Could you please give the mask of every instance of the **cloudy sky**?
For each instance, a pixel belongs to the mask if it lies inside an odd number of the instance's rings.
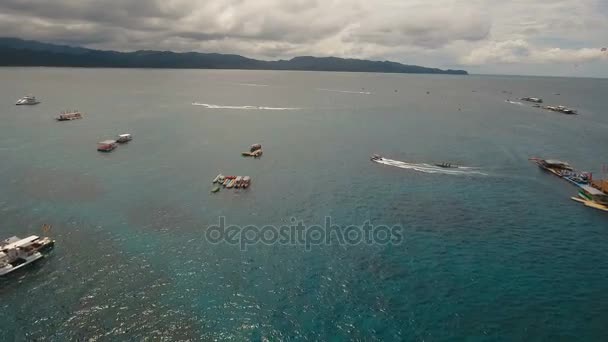
[[[601,47],[608,47],[608,0],[209,0],[0,0],[0,35],[125,51],[144,49],[233,53],[264,59],[290,58],[299,55],[333,56],[390,60],[413,64],[446,68],[463,68],[475,73],[527,74],[608,77],[608,52],[602,52]]]

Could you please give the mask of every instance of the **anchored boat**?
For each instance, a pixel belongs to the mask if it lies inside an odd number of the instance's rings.
[[[106,140],[98,143],[97,148],[98,151],[103,152],[110,152],[112,151],[118,146],[116,141],[114,140]]]
[[[29,95],[19,99],[15,104],[18,105],[35,105],[40,103],[41,102],[37,100],[35,96]]]
[[[63,111],[63,112],[59,114],[59,116],[55,119],[58,121],[70,121],[80,119],[82,118],[82,113],[78,111]]]
[[[126,143],[132,140],[132,135],[130,134],[120,134],[117,139],[116,142],[119,143]]]

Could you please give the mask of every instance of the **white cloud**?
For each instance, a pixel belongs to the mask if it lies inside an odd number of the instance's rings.
[[[602,60],[608,60],[608,53],[603,51],[599,48],[561,49],[563,48],[550,48],[533,46],[526,41],[519,39],[500,42],[490,42],[473,50],[468,54],[462,57],[461,62],[466,65],[476,65],[510,63],[530,63],[534,64],[557,63],[581,63]]]

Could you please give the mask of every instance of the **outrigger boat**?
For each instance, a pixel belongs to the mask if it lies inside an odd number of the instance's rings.
[[[251,180],[252,179],[248,176],[244,176],[246,177],[243,177],[242,187],[244,188],[248,188],[250,184]]]
[[[564,176],[564,172],[572,172],[574,171],[573,167],[566,162],[561,161],[557,160],[548,159],[534,158],[528,159],[537,164],[540,168],[544,170],[552,173],[561,178]]]
[[[580,197],[571,197],[571,199],[584,204],[586,206],[608,212],[608,195],[602,191],[596,188],[589,185],[584,185],[586,186],[581,186],[581,190],[578,195]]]
[[[539,98],[533,97],[524,97],[519,100],[535,103],[543,103],[543,100]]]
[[[23,239],[14,236],[1,242],[0,243],[0,276],[13,272],[43,258],[45,253],[53,249],[55,241],[47,237],[41,237],[33,235]]]
[[[58,117],[55,119],[58,121],[70,121],[80,119],[82,118],[82,113],[78,111],[65,111],[61,113],[60,113]]]
[[[221,173],[217,175],[215,179],[214,179],[212,183],[218,183],[223,176]]]

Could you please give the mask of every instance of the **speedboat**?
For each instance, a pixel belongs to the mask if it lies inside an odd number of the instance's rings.
[[[458,166],[454,165],[453,165],[450,163],[438,163],[440,164],[435,164],[435,166],[443,168],[458,168]]]
[[[543,100],[539,98],[533,97],[524,97],[520,99],[528,102],[539,103],[543,103]]]
[[[379,161],[383,159],[383,157],[377,154],[374,154],[370,159],[370,160],[376,162],[374,161]]]
[[[16,105],[35,105],[41,103],[35,98],[37,97],[29,95],[24,97],[23,97],[16,102]]]

